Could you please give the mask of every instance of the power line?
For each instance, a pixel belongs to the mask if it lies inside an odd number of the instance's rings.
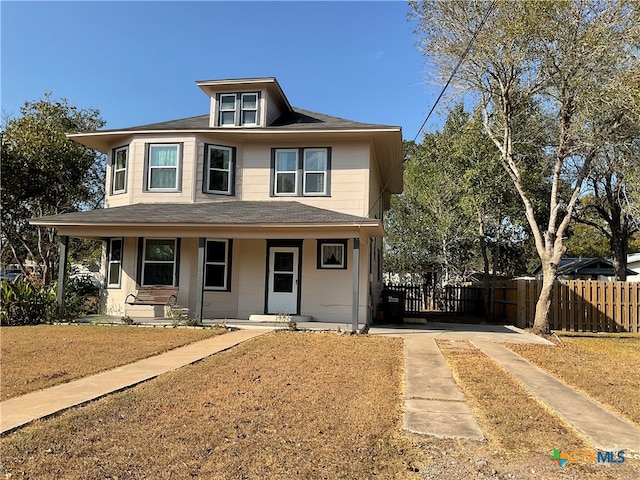
[[[495,6],[498,0],[494,0],[493,2],[482,19],[476,31],[475,31],[466,48],[441,91],[435,102],[413,140],[414,143],[418,137],[444,94],[446,90],[471,48],[475,40]]]

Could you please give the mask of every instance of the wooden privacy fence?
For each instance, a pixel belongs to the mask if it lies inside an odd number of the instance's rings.
[[[640,332],[640,282],[591,281],[587,280],[572,280],[568,281],[556,281],[552,291],[552,300],[549,318],[550,329],[557,330],[591,332]],[[508,321],[522,328],[531,327],[535,316],[535,307],[542,285],[542,280],[514,280],[494,283],[494,316]]]
[[[405,292],[405,313],[412,315],[420,315],[429,312],[439,312],[451,314],[471,314],[482,315],[484,311],[483,295],[484,287],[468,286],[458,286],[450,285],[442,287],[430,285],[410,284],[385,284],[383,289]]]
[[[593,332],[640,332],[640,282],[621,282],[572,280],[555,282],[552,293],[552,301],[549,319],[550,329],[557,330]],[[456,286],[436,287],[429,285],[405,284],[386,284],[385,289],[405,292],[405,311],[407,315],[422,315],[428,312],[438,312],[450,314],[463,314],[484,315],[484,287],[476,285],[472,286]],[[489,296],[492,300],[494,318],[503,320],[523,328],[532,327],[535,315],[535,308],[542,284],[541,280],[512,280],[492,283],[492,290]]]

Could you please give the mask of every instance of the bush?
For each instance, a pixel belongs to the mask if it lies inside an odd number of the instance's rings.
[[[0,311],[0,324],[5,325],[32,325],[52,321],[56,315],[56,296],[54,286],[46,286],[37,280],[20,276],[12,281],[2,281],[0,288],[0,297],[2,305]]]
[[[73,276],[68,280],[65,291],[65,298],[64,319],[73,319],[87,314],[98,313],[99,302],[98,300],[99,290],[90,276]]]
[[[98,298],[99,288],[95,286],[91,278],[79,276],[69,279],[66,286],[64,314],[61,318],[58,312],[56,299],[57,281],[45,286],[37,277],[26,278],[21,276],[12,281],[3,281],[0,290],[1,299],[0,320],[1,325],[32,325],[66,319],[70,320],[91,313],[97,313],[99,303]]]

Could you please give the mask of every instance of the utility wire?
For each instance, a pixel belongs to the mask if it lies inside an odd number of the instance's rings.
[[[497,0],[494,0],[493,2],[482,19],[476,31],[475,31],[466,48],[455,67],[445,85],[442,89],[439,95],[413,140],[414,143],[424,128],[428,120],[435,109],[458,70],[471,48],[476,39],[477,36],[483,27],[486,21],[497,3]]]

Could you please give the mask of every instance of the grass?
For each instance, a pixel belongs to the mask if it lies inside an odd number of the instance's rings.
[[[49,387],[122,365],[190,343],[223,333],[224,329],[180,329],[146,328],[119,326],[115,327],[80,325],[40,325],[20,327],[4,327],[0,328],[1,374],[1,399],[4,400]]]
[[[197,478],[216,479],[345,478],[364,479],[491,478],[529,480],[583,480],[640,478],[640,461],[631,459],[619,465],[574,465],[560,469],[548,459],[555,447],[564,451],[593,448],[570,427],[528,394],[509,374],[464,340],[439,343],[485,434],[487,442],[446,439],[410,434],[401,430],[403,410],[403,350],[401,340],[393,338],[282,331],[263,336],[130,389],[34,423],[2,437],[0,475],[7,478],[80,479]],[[75,362],[84,363],[94,354],[87,334],[74,339]],[[32,345],[34,357],[49,351],[46,331],[36,335],[23,335],[21,341]],[[104,336],[102,342],[110,346],[105,350],[118,357],[120,351],[109,344],[111,328],[86,327]],[[157,331],[177,333],[181,330],[123,328],[122,332],[151,334]],[[136,351],[145,343],[138,336],[128,349]],[[68,331],[85,327],[65,327]]]
[[[508,344],[512,350],[602,404],[625,417],[640,427],[640,396],[637,389],[640,384],[640,335],[635,335],[601,335],[580,337],[573,335],[561,337],[561,343],[555,346]]]
[[[24,473],[27,477],[46,479],[163,478],[251,479],[268,478],[419,478],[406,468],[412,457],[409,442],[400,433],[402,410],[402,345],[399,339],[328,334],[279,332],[263,336],[124,392],[112,395],[83,408],[70,410],[52,419],[37,422],[11,434],[2,441],[2,466],[16,478]]]

